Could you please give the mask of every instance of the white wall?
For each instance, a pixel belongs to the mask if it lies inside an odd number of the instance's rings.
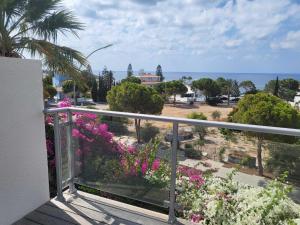
[[[49,197],[47,161],[44,126],[43,122],[42,77],[41,62],[34,60],[26,60],[0,57],[0,225],[11,224],[47,201]]]

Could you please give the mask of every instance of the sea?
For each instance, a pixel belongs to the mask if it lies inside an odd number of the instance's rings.
[[[277,76],[281,79],[291,78],[300,81],[300,73],[237,73],[215,72],[163,72],[166,81],[177,80],[181,78],[183,76],[190,76],[194,79],[192,80],[203,78],[207,78],[216,79],[219,77],[223,77],[226,79],[234,79],[238,81],[239,82],[246,80],[250,80],[256,85],[257,89],[264,89],[266,83],[270,80],[275,80]],[[127,76],[127,72],[125,71],[113,71],[115,79],[118,81],[123,79]],[[151,73],[155,74],[155,71],[146,71],[144,72]],[[134,72],[134,74],[138,74],[138,72]]]

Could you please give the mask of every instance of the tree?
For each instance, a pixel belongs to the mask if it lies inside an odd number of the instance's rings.
[[[190,76],[182,76],[181,79],[182,80],[184,84],[189,85],[190,85],[193,78]]]
[[[201,78],[203,79],[199,79],[192,82],[192,88],[193,90],[197,90],[202,91],[202,92],[205,97],[205,98],[207,102],[208,97],[214,97],[220,94],[221,92],[219,85],[213,80],[209,78]]]
[[[107,101],[106,100],[105,96],[106,88],[104,83],[104,79],[102,75],[99,74],[98,81],[98,101],[103,102]]]
[[[65,80],[64,82],[63,80],[62,87],[63,93],[68,94],[68,93],[72,93],[73,91],[73,84],[74,84],[73,80]],[[78,91],[78,87],[76,84],[76,92]]]
[[[299,82],[296,80],[292,79],[288,79],[278,80],[278,82],[276,78],[276,80],[270,80],[265,86],[265,92],[267,92],[274,95],[277,94],[279,98],[280,98],[286,101],[293,101],[296,94],[298,90],[299,86]]]
[[[88,64],[84,56],[79,52],[73,49],[63,46],[56,45],[57,38],[59,33],[65,34],[69,32],[77,36],[77,31],[82,30],[83,26],[74,16],[72,12],[62,7],[63,5],[62,0],[45,0],[41,1],[35,0],[1,0],[0,5],[0,56],[22,58],[24,52],[30,53],[33,57],[38,56],[42,58],[45,65],[47,67],[52,71],[68,75],[73,78],[77,79],[81,76],[79,68],[82,66],[87,66]]]
[[[98,96],[98,100],[101,102],[106,102],[106,99],[108,91],[111,90],[111,89],[114,84],[115,80],[113,76],[113,72],[112,71],[108,71],[106,66],[105,66],[102,72],[102,75],[99,75],[99,81]]]
[[[200,140],[204,140],[205,137],[207,133],[207,129],[206,128],[202,126],[196,125],[195,127],[194,125],[193,132],[194,132],[198,134]],[[187,118],[192,119],[203,120],[207,120],[207,118],[202,112],[198,113],[197,112],[194,112],[190,113],[187,117]]]
[[[132,66],[130,63],[128,66],[127,73],[127,77],[129,77],[133,76],[133,71]]]
[[[141,84],[141,80],[137,77],[133,76],[130,76],[126,78],[121,80],[121,83],[128,82],[134,83]]]
[[[110,110],[118,111],[122,111],[135,113],[150,114],[160,114],[163,108],[164,102],[161,96],[152,88],[147,87],[136,83],[124,82],[119,85],[114,87],[108,92],[107,99],[109,106]],[[135,123],[136,135],[139,143],[141,139],[140,131],[141,125],[141,119],[135,119]]]
[[[278,76],[277,76],[274,88],[273,95],[277,97],[279,97],[279,90],[280,86],[279,85],[279,81]]]
[[[173,94],[173,102],[175,105],[176,101],[176,95],[179,94],[185,94],[188,90],[186,86],[184,85],[182,81],[178,80],[174,80],[174,81],[165,82],[166,94],[170,95],[171,97]]]
[[[52,99],[57,93],[56,89],[53,86],[52,76],[51,75],[47,75],[44,79],[43,77],[43,95],[44,99],[48,99],[48,98]]]
[[[233,80],[231,94],[233,97],[239,97],[240,96],[240,92],[239,85],[237,80]]]
[[[242,81],[239,86],[239,87],[244,89],[244,94],[256,94],[257,90],[255,85],[252,81],[248,80],[244,80],[246,81]]]
[[[162,72],[162,68],[161,65],[158,65],[156,69],[156,76],[159,76],[160,78],[161,83],[164,79],[165,79]]]
[[[300,117],[297,111],[289,104],[277,97],[266,93],[259,93],[257,94],[251,94],[247,95],[238,103],[237,107],[231,116],[232,122],[235,122],[249,124],[271,126],[279,127],[296,128],[300,127],[299,120],[300,122]],[[258,169],[259,175],[263,175],[262,154],[262,147],[265,139],[269,139],[275,136],[259,133],[248,133],[248,134],[257,138],[257,153]],[[276,137],[278,140],[278,134]]]
[[[98,87],[97,82],[95,78],[96,77],[93,77],[92,84],[91,95],[94,102],[97,102],[98,100]]]

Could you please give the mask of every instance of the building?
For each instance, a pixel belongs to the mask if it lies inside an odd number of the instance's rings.
[[[148,73],[144,73],[140,75],[139,78],[141,80],[141,84],[143,84],[143,85],[151,87],[155,85],[156,84],[157,84],[161,83],[160,78],[160,76],[155,75]]]

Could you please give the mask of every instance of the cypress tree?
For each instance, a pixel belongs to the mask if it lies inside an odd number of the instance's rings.
[[[159,76],[160,77],[160,81],[163,81],[164,79],[163,72],[162,74],[162,69],[161,65],[158,65],[156,69],[156,76]]]
[[[133,65],[129,64],[127,70],[127,77],[129,77],[133,76],[133,71],[132,66]]]
[[[279,97],[279,80],[277,75],[276,82],[274,88],[274,90],[273,95]]]

